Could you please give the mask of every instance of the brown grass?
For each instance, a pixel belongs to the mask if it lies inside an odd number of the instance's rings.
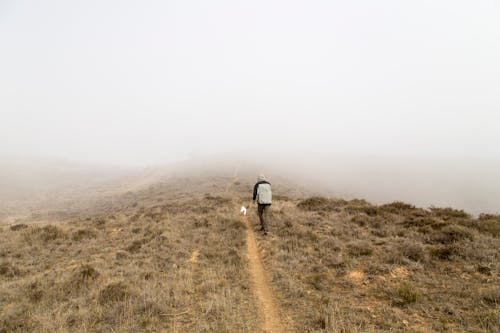
[[[30,225],[28,220],[19,227],[4,228],[0,233],[0,332],[260,332],[262,321],[249,277],[244,228],[238,217],[239,207],[249,200],[252,185],[242,180],[217,178],[196,181],[183,178],[117,197],[105,213],[72,218],[63,223]],[[424,209],[400,202],[376,206],[362,200],[346,200],[317,197],[298,199],[286,193],[278,193],[273,204],[269,236],[257,236],[261,258],[282,316],[293,332],[498,332],[500,328],[499,288],[500,282],[499,215],[481,215],[477,220],[462,211],[449,208]],[[249,209],[249,221],[257,229],[256,209]]]
[[[163,202],[159,207],[157,199],[146,197],[134,207],[128,207],[97,218],[85,218],[55,225],[33,225],[23,229],[6,230],[0,234],[0,332],[209,332],[257,332],[259,325],[258,311],[246,271],[245,230],[238,218],[238,208],[228,198],[216,197]],[[194,250],[199,254],[195,261],[189,261]]]
[[[474,219],[464,212],[448,208],[427,210],[399,202],[378,206],[359,200],[337,204],[329,199],[315,197],[294,204],[286,203],[283,208],[274,210],[271,230],[277,237],[263,239],[263,250],[266,254],[266,263],[273,273],[275,286],[283,308],[292,316],[296,332],[430,332],[434,331],[453,332],[497,332],[500,328],[497,288],[487,287],[500,285],[500,238],[480,222],[497,221],[491,216],[484,216],[480,219]]]

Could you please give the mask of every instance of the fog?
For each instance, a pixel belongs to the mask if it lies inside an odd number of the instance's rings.
[[[364,197],[376,202],[399,199],[423,205],[452,205],[472,211],[500,211],[500,148],[500,19],[500,4],[496,1],[340,1],[51,1],[0,0],[0,158],[8,163],[20,156],[66,160],[72,163],[140,168],[217,155],[238,156],[272,173],[283,173],[312,184],[318,184],[335,194]]]

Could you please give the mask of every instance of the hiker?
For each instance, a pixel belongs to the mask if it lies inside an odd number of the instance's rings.
[[[263,231],[263,235],[267,235],[269,220],[269,216],[270,208],[272,201],[272,195],[271,184],[266,180],[265,176],[261,174],[258,178],[253,191],[253,202],[257,201],[258,207],[258,214],[261,226],[260,231]]]

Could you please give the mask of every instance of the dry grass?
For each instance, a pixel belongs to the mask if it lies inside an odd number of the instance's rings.
[[[496,332],[500,330],[498,295],[500,280],[500,240],[492,227],[485,227],[484,221],[497,221],[495,216],[485,216],[475,220],[466,213],[448,208],[427,210],[400,202],[379,206],[372,205],[362,200],[342,201],[316,197],[302,201],[276,203],[273,212],[271,231],[275,237],[262,239],[263,251],[266,255],[266,263],[273,273],[273,281],[283,307],[292,316],[296,332],[431,332]]]
[[[257,332],[259,325],[258,311],[246,272],[245,231],[237,216],[237,211],[230,199],[219,197],[169,201],[158,204],[157,197],[145,197],[136,205],[123,207],[112,214],[53,225],[35,225],[7,230],[0,233],[0,332]],[[195,261],[190,260],[194,250],[199,253]]]
[[[113,204],[98,214],[73,217],[62,223],[29,225],[28,221],[0,230],[0,332],[260,332],[261,318],[249,279],[244,227],[238,218],[239,206],[249,201],[252,185],[249,181],[218,177],[199,179],[180,178],[115,198]],[[261,257],[271,279],[271,286],[285,322],[297,332],[498,332],[500,328],[499,288],[500,282],[499,215],[483,215],[476,219],[464,212],[448,208],[421,209],[399,201],[377,207],[363,200],[347,200],[316,197],[300,200],[278,191],[273,205],[269,236],[258,236]],[[257,229],[257,216],[252,208],[249,218]],[[230,191],[225,190],[228,183],[232,184]]]

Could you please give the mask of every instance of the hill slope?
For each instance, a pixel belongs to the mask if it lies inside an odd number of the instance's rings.
[[[438,331],[461,332],[496,332],[500,329],[499,286],[500,216],[485,216],[475,219],[463,212],[450,209],[425,210],[401,203],[376,206],[361,200],[345,200],[306,196],[307,192],[276,184],[270,236],[264,237],[257,233],[257,216],[252,208],[246,222],[239,214],[240,204],[248,204],[252,183],[249,177],[207,175],[203,173],[193,176],[176,175],[150,186],[116,195],[92,214],[78,216],[57,224],[19,224],[3,227],[0,234],[0,332],[258,332],[265,329],[276,332],[423,332]],[[262,286],[251,272],[252,266],[261,267],[263,284],[267,285],[267,296],[274,304],[270,311],[263,306]],[[249,235],[254,235],[256,258],[250,256]],[[275,312],[276,321],[266,326],[268,312]]]

